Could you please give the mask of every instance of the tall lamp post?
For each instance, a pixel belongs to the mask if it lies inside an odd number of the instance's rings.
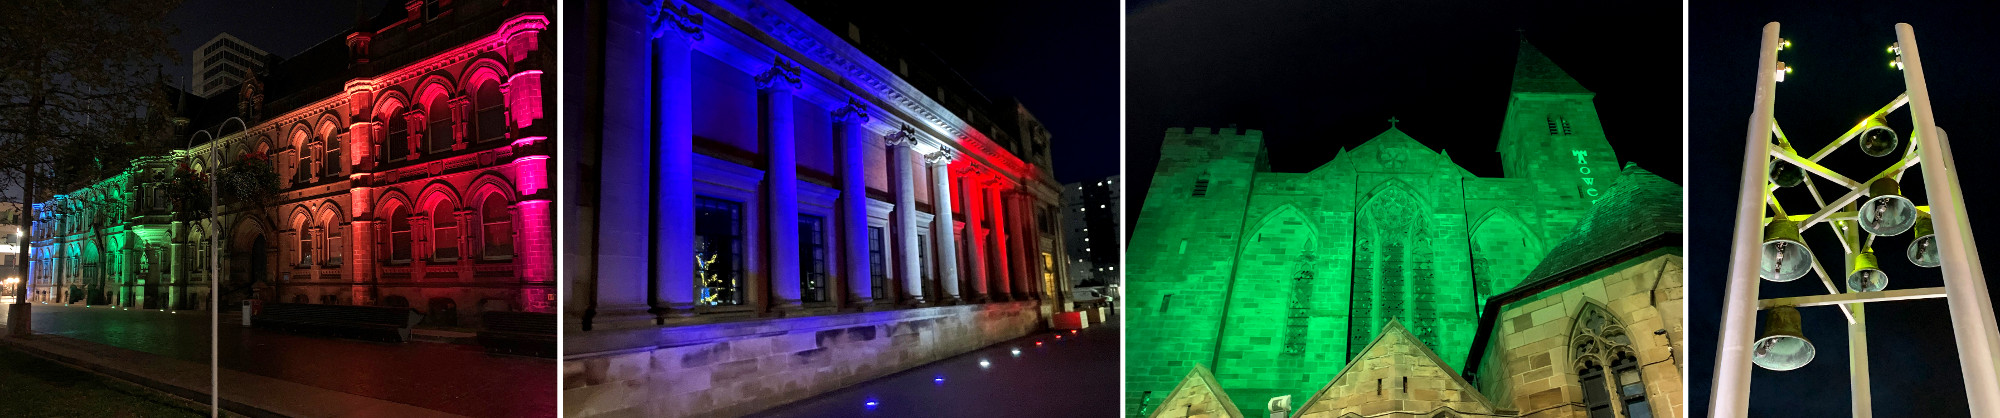
[[[1947,134],[1936,126],[1911,25],[1896,24],[1897,42],[1889,47],[1890,67],[1901,71],[1906,91],[1812,155],[1798,154],[1774,119],[1775,87],[1791,69],[1776,58],[1790,44],[1779,37],[1778,22],[1765,25],[1754,106],[1748,133],[1716,368],[1709,416],[1746,417],[1752,365],[1776,371],[1793,370],[1810,364],[1816,351],[1803,332],[1799,308],[1835,305],[1847,318],[1853,417],[1872,417],[1864,304],[1945,297],[1948,306],[1972,416],[2000,416],[2000,376],[1996,376],[1996,325],[1961,196]],[[1818,163],[1852,140],[1867,155],[1881,157],[1898,154],[1899,137],[1886,124],[1886,114],[1910,105],[1914,129],[1911,140],[1891,166],[1867,178],[1848,178]],[[1873,247],[1876,237],[1897,235],[1914,230],[1917,237],[1904,254],[1914,266],[1942,268],[1943,287],[1891,290]],[[1800,234],[1822,224],[1837,237],[1844,252],[1843,293]],[[1759,279],[1785,283],[1805,276],[1815,272],[1828,295],[1758,299]],[[1819,207],[1810,214],[1789,215],[1774,197],[1777,189],[1803,184]],[[1929,207],[1918,206],[1902,193],[1899,182],[1910,167],[1920,167]],[[1808,174],[1849,189],[1827,201]],[[1753,333],[1756,312],[1767,311],[1767,328],[1761,335]]]
[[[219,205],[217,184],[221,166],[218,151],[221,144],[208,144],[205,151],[208,158],[203,168],[208,174],[209,198],[208,211],[205,230],[209,240],[208,261],[206,276],[209,286],[211,321],[211,347],[219,346],[220,300],[220,281],[217,273],[219,265],[219,225],[220,215],[217,209]],[[211,350],[211,398],[210,403],[212,416],[219,416],[219,350]],[[190,135],[186,155],[192,157],[195,140],[197,135],[207,135],[211,142],[221,140],[205,129]],[[232,117],[216,128],[219,130],[232,120],[236,121],[247,130],[247,124],[239,118]]]

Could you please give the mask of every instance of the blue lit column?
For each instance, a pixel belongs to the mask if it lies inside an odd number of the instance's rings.
[[[692,315],[695,299],[692,262],[694,234],[692,155],[691,42],[702,39],[699,18],[684,5],[671,1],[663,3],[652,20],[651,95],[606,95],[604,170],[599,237],[633,237],[610,242],[601,238],[598,248],[601,260],[614,253],[633,258],[616,272],[600,267],[598,281],[617,285],[599,284],[598,299],[623,301],[628,297],[615,293],[630,290],[647,296],[654,314]],[[637,138],[651,138],[651,154],[636,146]],[[611,107],[621,99],[633,101],[622,105],[638,111],[618,112]],[[621,161],[627,169],[613,171],[612,161]],[[622,65],[607,65],[607,78]],[[617,133],[610,130],[612,124],[628,124]],[[632,227],[656,222],[656,230]],[[611,80],[606,80],[607,85],[634,85]],[[647,119],[652,119],[650,136],[645,132]],[[620,115],[650,115],[650,118],[628,118]],[[612,181],[626,182],[624,187],[613,188]],[[633,178],[613,180],[629,173]],[[608,43],[607,48],[615,49],[617,45]]]
[[[896,237],[896,266],[897,276],[903,283],[905,297],[901,304],[911,306],[922,305],[924,301],[918,243],[915,186],[915,164],[916,152],[913,148],[918,140],[913,129],[906,125],[889,143],[887,148],[893,177],[892,186],[895,197],[895,209],[892,213]]]
[[[868,132],[865,125],[869,118],[866,105],[850,97],[847,105],[835,111],[833,115],[836,124],[833,134],[838,163],[840,193],[837,204],[840,220],[840,245],[848,295],[847,307],[864,308],[872,304],[877,295],[872,294],[869,248],[866,178],[867,169],[865,152],[868,145]]]
[[[771,306],[774,311],[796,310],[802,307],[799,259],[797,171],[793,102],[793,90],[800,88],[799,68],[780,57],[775,60],[772,67],[755,78],[759,85],[763,111],[764,135],[764,153],[767,158],[766,214],[768,238],[769,282],[775,298]]]
[[[949,166],[956,157],[955,152],[949,149],[942,149],[926,159],[931,168],[931,178],[934,188],[932,199],[936,215],[932,229],[937,249],[940,293],[934,297],[941,304],[957,303],[960,295],[954,219],[952,214],[950,173]]]

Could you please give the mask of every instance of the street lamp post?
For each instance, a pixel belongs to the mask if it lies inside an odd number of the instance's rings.
[[[1766,24],[1737,211],[1731,263],[1709,416],[1740,417],[1747,415],[1752,364],[1779,371],[1796,369],[1810,363],[1814,350],[1799,326],[1796,308],[1836,305],[1848,318],[1850,382],[1854,417],[1872,417],[1863,304],[1944,297],[1948,306],[1972,416],[2000,416],[2000,380],[1995,368],[2000,362],[2000,341],[1953,164],[1947,134],[1936,127],[1911,25],[1896,24],[1897,42],[1887,50],[1896,55],[1889,66],[1903,72],[1906,91],[1818,152],[1805,157],[1797,152],[1773,119],[1775,86],[1791,68],[1776,60],[1778,51],[1790,45],[1778,36],[1779,23]],[[1910,144],[1891,167],[1869,178],[1849,179],[1819,164],[1820,159],[1852,140],[1869,156],[1894,156],[1898,138],[1882,122],[1886,114],[1909,104],[1914,127]],[[1908,252],[1909,261],[1921,267],[1941,267],[1944,287],[1919,289],[1885,289],[1888,277],[1877,267],[1881,261],[1871,248],[1877,236],[1898,235],[1914,229],[1918,236]],[[1798,234],[1824,222],[1846,251],[1843,293]],[[1829,295],[1758,300],[1759,278],[1780,283],[1798,278],[1808,269],[1818,274]],[[1775,189],[1804,184],[1820,207],[1809,215],[1788,215],[1773,195]],[[1901,194],[1898,181],[1911,166],[1920,166],[1929,207],[1920,207]],[[1801,170],[1850,189],[1832,200],[1825,200],[1813,182],[1777,178],[1777,174],[1798,175]],[[1753,333],[1757,310],[1771,310],[1772,318],[1762,338]]]

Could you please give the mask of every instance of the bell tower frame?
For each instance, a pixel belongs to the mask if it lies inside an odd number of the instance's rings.
[[[1912,27],[1899,22],[1895,27],[1898,42],[1893,46],[1907,91],[1876,113],[1876,117],[1908,104],[1914,127],[1911,143],[1896,166],[1862,182],[1846,178],[1816,163],[1824,156],[1862,134],[1869,125],[1865,120],[1817,153],[1803,157],[1793,150],[1774,120],[1775,87],[1789,69],[1776,58],[1787,44],[1779,35],[1779,22],[1764,25],[1753,110],[1749,123],[1733,238],[1709,415],[1713,417],[1742,417],[1747,415],[1757,311],[1777,307],[1837,306],[1848,315],[1853,417],[1872,417],[1867,360],[1864,303],[1945,297],[1948,306],[1972,416],[2000,416],[2000,379],[1994,367],[2000,366],[2000,337],[1965,209],[1947,135],[1936,126]],[[1758,290],[1765,253],[1764,227],[1767,220],[1781,217],[1795,221],[1800,232],[1820,224],[1856,225],[1861,214],[1852,205],[1869,193],[1869,185],[1877,179],[1898,177],[1913,165],[1921,168],[1943,274],[1943,287],[1842,293],[1815,258],[1811,266],[1828,290],[1829,295],[1758,300]],[[1810,215],[1787,215],[1774,198],[1769,167],[1773,158],[1798,166],[1808,173],[1848,187],[1850,192],[1825,202],[1811,181],[1804,182],[1822,207]],[[1864,251],[1874,239],[1855,228],[1840,229],[1830,226],[1849,254]]]

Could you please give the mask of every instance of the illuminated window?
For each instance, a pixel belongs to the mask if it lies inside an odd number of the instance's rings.
[[[697,303],[706,306],[731,306],[744,304],[742,276],[744,252],[742,211],[743,205],[737,202],[697,195],[696,208],[696,243]]]
[[[876,298],[886,297],[885,288],[888,278],[886,263],[884,237],[884,228],[878,227],[869,227],[869,257],[871,281],[871,294]]]
[[[487,258],[506,258],[514,255],[513,234],[508,204],[500,193],[489,193],[482,205],[482,227],[484,246],[481,254]]]
[[[477,113],[476,137],[481,141],[495,140],[505,138],[508,132],[504,102],[496,80],[486,80],[476,89],[475,103],[478,108]]]
[[[826,279],[827,261],[823,230],[823,218],[809,215],[800,215],[798,230],[799,235],[800,279],[801,297],[803,302],[824,302],[828,300]]]
[[[1644,383],[1630,338],[1622,324],[1601,307],[1594,304],[1586,304],[1579,314],[1573,327],[1572,348],[1580,385],[1584,390],[1585,404],[1589,418],[1614,417],[1614,410],[1622,410],[1625,418],[1652,418],[1652,413],[1646,394]]]
[[[459,257],[458,246],[459,235],[457,219],[452,207],[448,201],[440,200],[435,204],[430,213],[433,229],[431,239],[433,251],[433,258],[439,261],[454,261]]]

